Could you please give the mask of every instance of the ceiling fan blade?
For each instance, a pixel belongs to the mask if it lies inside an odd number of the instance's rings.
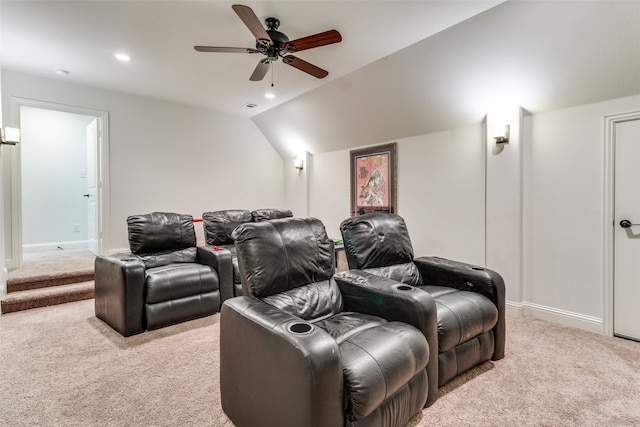
[[[313,76],[320,79],[325,77],[328,75],[328,71],[320,68],[308,62],[296,57],[291,55],[286,55],[288,56],[283,57],[283,62],[289,65]]]
[[[254,71],[250,77],[249,81],[261,81],[269,70],[270,61],[266,58],[264,58],[259,62]]]
[[[336,30],[329,30],[324,32],[290,41],[286,46],[292,52],[297,52],[308,49],[327,45],[337,43],[342,41],[341,34]]]
[[[242,5],[233,5],[232,8],[247,27],[252,33],[256,39],[257,42],[267,45],[272,45],[273,43],[270,37],[253,11],[250,7]]]
[[[259,53],[259,51],[255,49],[251,48],[224,47],[206,46],[194,46],[194,50],[201,52],[213,52],[236,53]]]

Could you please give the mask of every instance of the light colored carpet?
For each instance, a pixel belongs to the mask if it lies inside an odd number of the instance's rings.
[[[94,317],[93,299],[0,316],[0,403],[0,425],[15,426],[45,425],[50,426],[232,426],[221,410],[218,384],[219,372],[219,314],[127,338],[122,337]],[[640,426],[640,344],[556,325],[536,319],[507,317],[507,356],[501,361],[485,363],[443,387],[439,400],[412,419],[408,426]]]
[[[17,282],[28,281],[35,277],[54,277],[77,273],[93,273],[94,267],[95,255],[86,250],[61,250],[57,251],[53,251],[30,254],[24,254],[22,265],[19,269],[8,270],[7,278],[8,282]]]

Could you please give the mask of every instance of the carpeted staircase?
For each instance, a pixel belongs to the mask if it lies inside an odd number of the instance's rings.
[[[7,280],[7,293],[0,303],[2,314],[93,298],[94,294],[94,273],[93,262],[96,256],[86,251],[62,251],[26,259],[20,270],[10,271]]]

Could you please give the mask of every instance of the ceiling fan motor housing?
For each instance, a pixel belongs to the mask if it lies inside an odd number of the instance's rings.
[[[280,58],[290,53],[289,49],[285,48],[284,45],[290,41],[287,35],[277,30],[281,22],[276,18],[270,17],[265,20],[265,23],[268,29],[266,31],[273,43],[272,45],[265,45],[258,42],[256,44],[256,49],[265,55],[266,55],[269,61],[276,61]]]

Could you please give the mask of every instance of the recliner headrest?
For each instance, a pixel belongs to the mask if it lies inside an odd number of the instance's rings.
[[[286,218],[289,217],[293,217],[292,211],[288,210],[268,208],[266,209],[258,209],[251,212],[252,217],[254,222],[269,220]]]
[[[191,215],[161,212],[154,212],[149,214],[133,215],[127,218],[129,244],[131,252],[137,255],[154,253],[178,250],[196,246],[196,237],[193,222],[193,218]]]
[[[334,273],[334,242],[328,238],[324,225],[316,218],[287,218],[269,221],[245,223],[237,227],[232,234],[235,244],[243,288],[255,297],[262,298],[304,285],[330,279]]]
[[[231,234],[236,227],[241,224],[252,221],[252,216],[250,211],[246,210],[220,210],[222,211],[207,212],[203,213],[203,224],[206,243],[210,245],[220,245],[233,244],[233,240]]]
[[[412,262],[414,257],[413,249],[407,228],[403,218],[395,214],[383,213],[371,213],[345,219],[340,226],[347,260],[350,268],[360,269],[381,267]]]

